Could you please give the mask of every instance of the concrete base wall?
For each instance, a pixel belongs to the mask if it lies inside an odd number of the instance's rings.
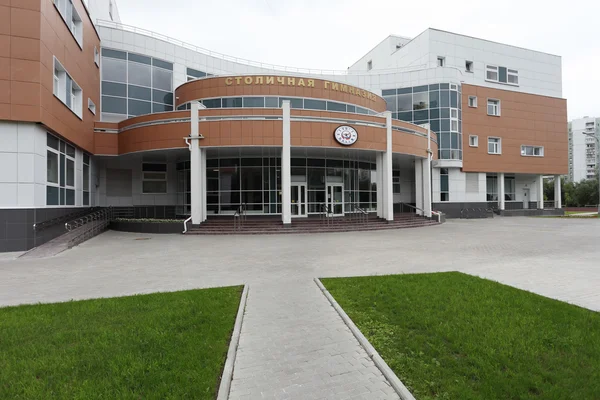
[[[506,210],[500,211],[500,215],[507,217],[510,216],[563,216],[566,212],[562,209],[542,209],[544,210],[536,209],[522,209],[518,210]]]
[[[433,210],[442,212],[446,214],[446,218],[461,218],[461,215],[466,218],[465,213],[466,211],[461,214],[462,210],[470,209],[469,212],[469,218],[485,218],[493,216],[485,210],[489,208],[487,202],[440,202],[438,203],[433,203]]]
[[[57,223],[44,229],[34,231],[33,225],[57,218],[65,217],[74,213],[86,213],[90,208],[74,207],[68,207],[66,208],[49,208],[27,209],[0,209],[0,252],[22,251],[26,251],[49,241],[66,232],[64,225],[69,219]]]

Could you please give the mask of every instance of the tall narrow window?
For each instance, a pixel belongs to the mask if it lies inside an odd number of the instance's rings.
[[[489,138],[488,139],[488,153],[491,154],[501,154],[501,138],[491,137]]]
[[[488,99],[487,110],[488,115],[493,116],[500,116],[500,100],[494,99]]]
[[[444,67],[445,65],[445,57],[438,56],[437,59],[437,66],[440,67]]]
[[[46,194],[46,205],[75,205],[75,183],[76,179],[75,164],[75,159],[76,155],[74,147],[48,133],[47,136],[47,171]]]
[[[372,68],[372,60],[369,60],[367,63],[367,70],[371,70]]]
[[[90,156],[84,152],[83,157],[83,182],[82,186],[83,196],[83,206],[90,206]]]
[[[475,96],[469,96],[468,99],[468,106],[471,107],[476,108],[477,106],[477,97]]]
[[[440,201],[449,201],[449,172],[447,168],[441,168],[440,171]]]

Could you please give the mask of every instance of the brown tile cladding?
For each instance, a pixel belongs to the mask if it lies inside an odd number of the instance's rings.
[[[462,88],[463,152],[463,172],[491,172],[549,174],[568,174],[568,140],[567,107],[565,99],[556,98],[463,84]],[[544,146],[544,157],[531,157],[521,156],[521,145]],[[501,101],[500,117],[487,116],[487,98],[497,99]],[[488,154],[487,142],[489,136],[501,138],[501,155]],[[469,147],[469,135],[479,135],[478,147]],[[468,107],[468,96],[477,96],[478,108]]]
[[[353,104],[379,112],[386,111],[386,101],[376,94],[374,100],[337,90],[325,89],[325,80],[302,77],[291,77],[285,76],[285,82],[289,78],[297,80],[303,78],[305,82],[309,79],[315,80],[315,87],[308,87],[290,86],[278,83],[276,78],[274,84],[245,84],[243,78],[240,84],[227,85],[226,80],[232,77],[213,77],[188,82],[176,88],[176,106],[190,101],[205,98],[229,96],[274,96],[305,97],[343,102]],[[278,75],[246,75],[241,78],[250,77],[254,78],[259,77],[276,76]]]
[[[46,126],[49,130],[89,152],[94,152],[94,122],[99,116],[95,116],[87,109],[88,97],[99,107],[100,102],[99,69],[94,62],[94,47],[100,48],[100,41],[81,0],[73,0],[73,4],[82,20],[83,28],[83,51],[79,46],[51,0],[0,0],[0,119],[6,120],[39,122]],[[58,59],[78,85],[82,88],[82,120],[53,95],[53,56]]]
[[[189,111],[177,111],[136,117],[124,121],[118,124],[120,134],[96,132],[96,154],[123,154],[140,151],[170,148],[183,148],[187,146],[183,138],[189,135],[190,128],[188,121],[135,127],[134,125],[156,121],[173,120],[188,118]],[[282,146],[282,120],[222,120],[200,122],[200,133],[205,137],[200,142],[200,146]],[[303,121],[291,121],[291,146],[322,147],[330,147],[345,148],[333,138],[333,132],[341,123],[337,122]],[[357,125],[353,125],[359,134],[359,139],[352,149],[360,149],[386,151],[386,131],[384,127]],[[427,139],[410,133],[393,131],[393,151],[425,157],[427,153]],[[364,121],[385,124],[385,119],[380,117],[343,113],[302,110],[292,110],[292,117],[296,116]],[[201,111],[200,118],[204,116],[260,116],[281,115],[281,109],[253,109],[247,108],[234,110],[210,109]],[[426,133],[425,129],[400,121],[394,121],[394,125]],[[96,123],[96,129],[114,129],[116,124]],[[433,153],[437,155],[437,145],[432,142]]]

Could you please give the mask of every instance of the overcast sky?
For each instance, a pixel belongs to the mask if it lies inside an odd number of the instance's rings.
[[[495,1],[473,0],[431,0],[427,1],[373,0],[117,0],[122,22],[164,34],[195,45],[232,56],[273,64],[322,69],[345,69],[357,60],[390,34],[413,37],[430,27],[545,52],[562,56],[563,70],[563,97],[568,99],[569,119],[587,115],[600,117],[600,26],[598,18],[600,14],[600,0],[509,0]]]

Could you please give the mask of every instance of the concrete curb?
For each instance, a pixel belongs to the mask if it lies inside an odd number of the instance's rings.
[[[337,312],[347,326],[375,364],[402,400],[416,400],[410,392],[391,369],[375,349],[357,327],[336,301],[331,295],[318,278],[314,278],[315,282],[332,306]]]
[[[249,287],[246,283],[241,297],[237,315],[228,351],[227,356],[222,375],[218,393],[217,400],[227,400],[229,397],[230,388],[233,377],[234,365],[237,353],[243,319],[249,288]]]

